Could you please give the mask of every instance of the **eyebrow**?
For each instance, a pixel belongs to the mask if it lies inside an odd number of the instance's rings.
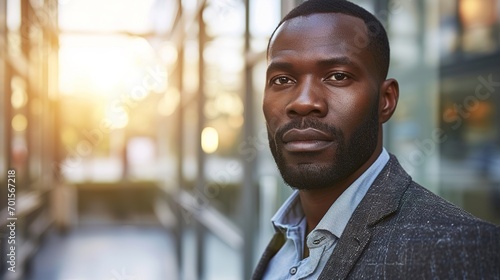
[[[356,63],[354,63],[351,59],[346,56],[338,56],[340,57],[335,57],[319,60],[316,64],[321,67],[325,67],[335,65],[345,65],[349,66],[358,67]]]
[[[316,62],[317,67],[329,67],[337,65],[350,66],[359,69],[359,65],[352,61],[349,57],[345,56],[337,56],[339,57],[334,57],[322,59]],[[286,70],[290,71],[295,68],[293,64],[289,62],[283,61],[274,61],[276,62],[271,62],[268,66],[266,74],[276,70]]]
[[[281,62],[277,61],[279,62],[272,62],[268,65],[267,69],[266,74],[268,74],[273,71],[278,70],[292,70],[294,67],[292,63],[286,62]]]

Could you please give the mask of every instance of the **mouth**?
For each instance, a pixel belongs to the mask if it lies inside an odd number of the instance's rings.
[[[322,131],[312,128],[307,128],[305,129],[292,129],[288,131],[283,135],[282,140],[283,141],[285,150],[292,152],[317,152],[326,149],[334,143],[334,138],[330,135]]]

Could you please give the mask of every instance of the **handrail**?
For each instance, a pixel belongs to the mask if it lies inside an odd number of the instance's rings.
[[[192,217],[226,244],[232,248],[239,251],[243,248],[244,241],[242,231],[231,221],[216,209],[209,205],[201,205],[193,194],[184,190],[179,190],[176,194],[168,193],[173,196],[175,202],[187,212],[183,217],[177,217],[177,219]]]

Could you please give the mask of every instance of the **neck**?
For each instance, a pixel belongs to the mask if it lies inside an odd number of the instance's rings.
[[[330,189],[308,190],[301,190],[299,193],[301,203],[306,219],[307,223],[306,236],[314,229],[324,216],[331,206],[338,198],[346,188],[328,188]]]
[[[381,146],[379,146],[367,161],[350,176],[329,188],[323,189],[314,189],[300,190],[299,194],[301,203],[306,219],[307,223],[306,236],[316,227],[331,206],[346,189],[358,178],[376,161],[382,150]]]

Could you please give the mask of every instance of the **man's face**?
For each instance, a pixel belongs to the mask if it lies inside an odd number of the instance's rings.
[[[279,169],[286,183],[297,189],[315,189],[332,187],[355,173],[372,155],[379,142],[379,121],[378,107],[380,82],[376,74],[377,68],[373,58],[363,41],[368,40],[365,24],[361,19],[347,15],[335,13],[336,14],[316,14],[305,17],[298,17],[287,21],[277,30],[270,44],[263,109],[267,124],[270,147]]]

